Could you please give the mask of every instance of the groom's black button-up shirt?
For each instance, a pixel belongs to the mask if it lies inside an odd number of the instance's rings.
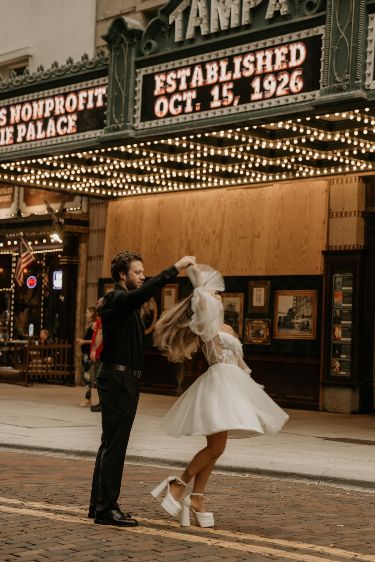
[[[103,342],[103,349],[101,353],[100,360],[104,362],[120,364],[136,370],[141,370],[143,363],[143,347],[144,327],[139,310],[142,304],[151,298],[156,291],[178,275],[178,270],[173,266],[146,281],[141,288],[128,290],[118,284],[114,285],[114,290],[105,295],[100,314],[102,322]]]

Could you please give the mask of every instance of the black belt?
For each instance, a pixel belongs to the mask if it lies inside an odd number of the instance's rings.
[[[100,365],[101,368],[110,370],[121,371],[131,375],[138,379],[142,376],[142,371],[129,368],[129,367],[120,364],[103,362]]]

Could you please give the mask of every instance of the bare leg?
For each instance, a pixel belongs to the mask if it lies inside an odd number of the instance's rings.
[[[187,466],[180,479],[187,484],[195,477],[193,493],[203,493],[209,477],[217,460],[224,452],[226,444],[228,432],[224,431],[213,435],[207,436],[207,446],[196,454],[192,460]],[[176,481],[171,483],[171,491],[175,499],[180,500],[184,491],[184,487]],[[192,507],[199,511],[203,511],[203,496],[192,496]]]

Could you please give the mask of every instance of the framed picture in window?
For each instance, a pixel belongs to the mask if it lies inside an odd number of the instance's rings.
[[[280,290],[275,292],[274,326],[273,337],[276,339],[316,339],[317,312],[317,291],[313,290]]]
[[[224,311],[224,322],[232,327],[233,331],[236,333],[239,338],[242,338],[243,326],[243,303],[244,297],[243,293],[222,293],[221,295],[223,303]]]
[[[262,313],[270,311],[269,310],[270,281],[266,280],[260,280],[258,281],[250,281],[248,289],[248,313]]]

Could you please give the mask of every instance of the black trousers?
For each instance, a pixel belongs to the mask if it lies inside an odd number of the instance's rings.
[[[101,443],[97,455],[94,469],[90,502],[90,507],[96,507],[97,511],[111,510],[118,507],[118,500],[120,493],[126,451],[130,434],[137,408],[139,396],[139,384],[137,378],[126,372],[104,369],[100,367],[97,376],[97,388],[102,409],[102,434]]]

